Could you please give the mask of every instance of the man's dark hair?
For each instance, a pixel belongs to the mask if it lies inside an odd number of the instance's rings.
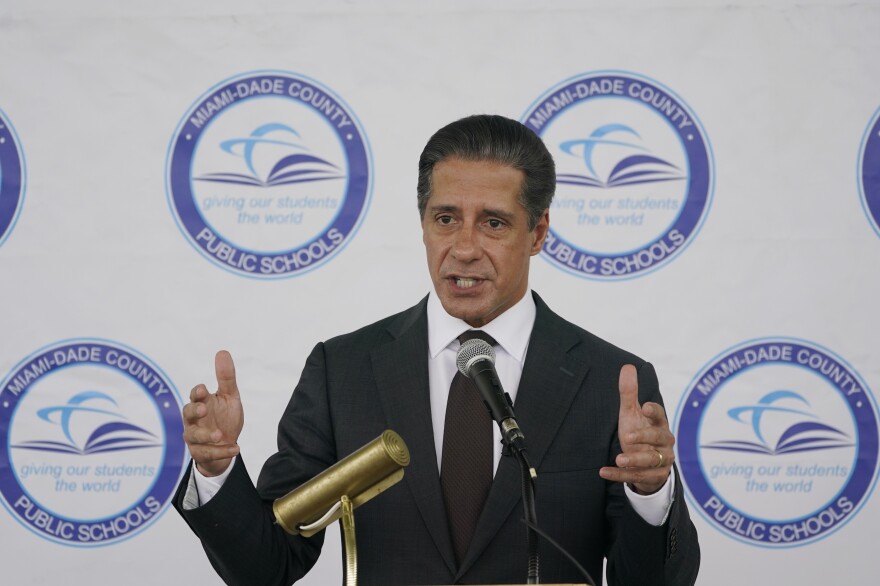
[[[458,158],[468,161],[493,161],[521,170],[525,174],[519,199],[527,213],[529,230],[534,229],[542,214],[549,206],[554,194],[556,182],[555,165],[551,155],[542,141],[533,131],[517,121],[496,115],[474,115],[456,121],[438,130],[428,141],[419,159],[419,173],[417,190],[419,215],[423,219],[431,193],[433,168],[436,164],[448,158]]]

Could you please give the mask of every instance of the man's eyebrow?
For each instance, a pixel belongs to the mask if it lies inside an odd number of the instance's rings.
[[[450,205],[433,205],[429,207],[429,211],[433,213],[442,212],[454,212],[459,210],[458,206]]]
[[[482,211],[482,215],[492,217],[497,217],[504,220],[508,222],[512,222],[515,218],[515,213],[507,211],[495,209],[487,208]]]

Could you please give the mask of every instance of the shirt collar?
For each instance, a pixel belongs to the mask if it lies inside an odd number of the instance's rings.
[[[480,329],[491,335],[506,352],[520,363],[523,361],[536,316],[536,307],[530,288],[520,301]],[[449,315],[442,306],[435,291],[429,297],[427,307],[429,352],[432,359],[437,357],[441,351],[448,347],[464,332],[473,328],[461,319]]]

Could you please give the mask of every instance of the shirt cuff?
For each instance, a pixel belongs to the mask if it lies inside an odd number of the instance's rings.
[[[198,469],[197,465],[193,463],[187,489],[183,498],[183,510],[191,510],[207,504],[219,491],[225,482],[231,471],[236,461],[237,457],[233,457],[232,460],[226,470],[218,476],[210,477],[204,476]]]
[[[641,495],[632,490],[628,484],[624,484],[625,493],[634,510],[648,523],[654,526],[661,526],[666,522],[674,497],[675,471],[673,467],[665,484],[655,493],[648,495]]]

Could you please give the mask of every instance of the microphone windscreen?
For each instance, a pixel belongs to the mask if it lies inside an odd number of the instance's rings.
[[[493,364],[495,361],[495,353],[493,347],[487,342],[481,339],[473,338],[462,343],[460,348],[457,353],[456,360],[457,367],[460,372],[466,376],[470,377],[469,370],[470,366],[477,360],[487,360]]]

